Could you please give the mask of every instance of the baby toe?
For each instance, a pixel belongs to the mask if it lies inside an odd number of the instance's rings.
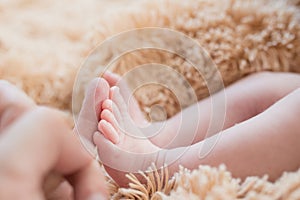
[[[119,135],[118,133],[115,129],[110,123],[105,120],[101,120],[99,123],[99,129],[101,133],[103,133],[104,136],[113,143],[116,144],[118,143],[120,138],[119,139]]]
[[[102,107],[103,111],[105,109],[112,111],[113,109],[113,103],[110,99],[107,99],[103,102]]]

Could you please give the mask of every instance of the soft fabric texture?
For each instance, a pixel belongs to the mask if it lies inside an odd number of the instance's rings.
[[[60,1],[40,0],[11,0],[0,2],[0,19],[1,23],[0,36],[0,78],[8,80],[21,88],[39,104],[46,105],[70,112],[72,103],[72,89],[77,71],[85,59],[94,48],[105,39],[120,32],[136,28],[151,27],[165,27],[179,31],[196,40],[209,54],[221,73],[226,86],[252,73],[263,71],[285,71],[300,72],[300,0],[189,0],[185,1],[167,0],[148,1],[118,0],[111,1],[87,0],[64,0]],[[115,199],[125,197],[145,199],[200,199],[236,199],[300,199],[300,172],[296,172],[285,174],[275,183],[268,182],[265,177],[261,178],[249,178],[243,183],[231,177],[224,167],[216,168],[201,166],[193,171],[183,169],[172,179],[167,182],[165,178],[169,179],[165,172],[163,175],[148,174],[148,185],[142,186],[130,176],[133,183],[131,189],[119,188],[111,185],[111,192]],[[184,76],[192,86],[199,100],[208,96],[207,86],[200,74],[183,59],[175,55],[156,50],[142,50],[124,56],[114,64],[114,71],[121,74],[141,64],[154,62],[168,65],[172,67]],[[180,105],[170,90],[156,85],[144,86],[136,91],[135,95],[142,109],[147,116],[151,112],[151,105],[158,104],[163,105],[166,110],[166,117],[174,116],[180,109]],[[107,51],[112,54],[121,50],[121,45]],[[161,79],[172,78],[165,74],[161,74]],[[84,98],[84,87],[83,89],[78,98]],[[184,107],[189,105],[196,101],[187,101]],[[162,120],[163,116],[153,116],[157,120]],[[142,79],[145,74],[141,74],[137,79]],[[79,109],[81,105],[75,105],[75,110]],[[191,56],[198,52],[190,52]],[[163,176],[164,181],[158,182]]]

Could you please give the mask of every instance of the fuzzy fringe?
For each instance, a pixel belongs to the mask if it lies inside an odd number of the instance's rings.
[[[267,176],[261,177],[249,177],[243,182],[239,179],[234,179],[223,164],[217,168],[208,166],[199,166],[199,168],[191,171],[181,166],[179,172],[169,179],[167,167],[159,170],[153,165],[148,172],[139,172],[146,181],[146,184],[142,184],[133,174],[128,174],[127,177],[130,181],[129,188],[119,188],[114,184],[110,185],[111,192],[113,190],[111,199],[126,199],[149,200],[170,200],[193,199],[197,200],[202,199],[218,200],[229,199],[258,200],[279,200],[284,199],[295,200],[300,199],[300,168],[298,171],[289,173],[285,172],[275,183],[269,182]]]

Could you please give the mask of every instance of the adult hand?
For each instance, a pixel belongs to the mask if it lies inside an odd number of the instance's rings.
[[[39,199],[104,199],[106,195],[104,178],[98,165],[81,145],[79,141],[66,122],[62,113],[54,110],[36,106],[25,94],[6,82],[0,80],[0,187],[0,199],[23,199],[28,199],[32,200]]]

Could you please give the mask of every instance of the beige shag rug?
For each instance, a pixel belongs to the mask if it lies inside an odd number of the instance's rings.
[[[152,27],[167,27],[184,33],[198,42],[207,50],[221,73],[226,86],[252,73],[263,71],[285,71],[300,72],[300,0],[193,0],[181,1],[173,0],[141,1],[127,0],[63,0],[59,1],[41,0],[5,0],[0,2],[0,78],[8,80],[17,85],[30,95],[39,104],[46,105],[70,112],[72,91],[73,84],[77,71],[93,48],[106,38],[117,33],[135,28]],[[286,173],[274,183],[268,182],[266,177],[250,177],[243,182],[231,177],[230,172],[226,171],[225,167],[214,168],[207,166],[202,166],[192,171],[182,168],[173,178],[169,177],[166,168],[159,173],[151,172],[144,174],[147,184],[143,185],[131,175],[127,175],[131,181],[130,188],[118,188],[109,180],[110,189],[113,199],[252,199],[300,199],[300,171]],[[149,50],[142,50],[124,56],[114,66],[114,71],[123,74],[136,66],[146,63],[155,62],[171,66],[185,77],[192,86],[199,100],[208,96],[207,86],[201,75],[182,58],[165,52]],[[179,103],[169,90],[158,86],[149,85],[141,88],[134,93],[146,115],[150,112],[151,105],[162,104],[166,110],[167,117],[172,116],[180,110]],[[112,54],[119,51],[121,47],[109,50]],[[191,105],[194,101],[190,101],[185,106]],[[162,116],[156,116],[159,121]],[[196,52],[190,52],[191,56]]]

